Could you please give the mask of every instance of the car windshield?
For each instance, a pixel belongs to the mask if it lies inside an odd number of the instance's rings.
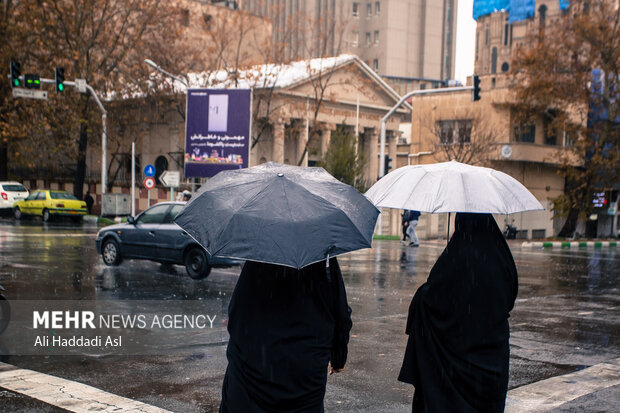
[[[52,199],[74,200],[77,200],[77,198],[71,194],[66,192],[49,192]]]
[[[26,192],[27,190],[23,185],[19,184],[6,184],[2,185],[3,190],[9,192]]]

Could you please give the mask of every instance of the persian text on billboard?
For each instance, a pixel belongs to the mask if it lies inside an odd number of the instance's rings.
[[[251,91],[246,89],[223,90],[219,89],[189,89],[187,98],[186,135],[185,158],[185,177],[211,177],[223,170],[244,168],[248,167],[249,147]]]

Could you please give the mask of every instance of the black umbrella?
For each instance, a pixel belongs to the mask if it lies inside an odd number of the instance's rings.
[[[322,168],[289,166],[275,163],[269,163],[251,168],[221,172],[204,184],[177,216],[175,222],[187,232],[213,256],[229,257],[278,264],[296,268],[301,268],[317,261],[359,249],[371,247],[373,231],[379,211],[365,197],[352,187],[337,180]]]

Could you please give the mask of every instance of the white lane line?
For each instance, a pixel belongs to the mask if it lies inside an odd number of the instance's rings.
[[[508,392],[505,413],[516,413],[531,412],[535,413],[547,411],[578,398],[600,390],[620,384],[620,358],[604,362],[580,371],[544,380],[516,388]]]
[[[141,402],[109,393],[91,386],[26,369],[21,369],[10,364],[0,363],[0,387],[44,402],[57,407],[73,412],[83,413],[90,412],[120,412],[118,411],[137,413],[170,413],[169,411]]]

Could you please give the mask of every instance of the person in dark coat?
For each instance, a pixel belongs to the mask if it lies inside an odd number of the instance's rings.
[[[94,200],[89,191],[87,191],[84,198],[84,202],[86,203],[87,209],[88,214],[91,214],[92,210],[92,207],[94,203]]]
[[[346,364],[349,335],[352,324],[343,280],[337,260],[332,257],[327,268],[325,260],[297,270],[286,266],[246,261],[230,302],[228,328],[230,338],[227,349],[228,364],[223,383],[220,413],[313,412],[322,412],[329,364],[331,363],[330,373],[342,371]]]
[[[433,267],[426,282],[417,291],[410,305],[406,329],[409,336],[399,380],[415,385],[412,412],[504,412],[509,374],[509,313],[513,308],[518,289],[517,271],[510,249],[491,214],[456,213],[455,231],[447,246]]]

